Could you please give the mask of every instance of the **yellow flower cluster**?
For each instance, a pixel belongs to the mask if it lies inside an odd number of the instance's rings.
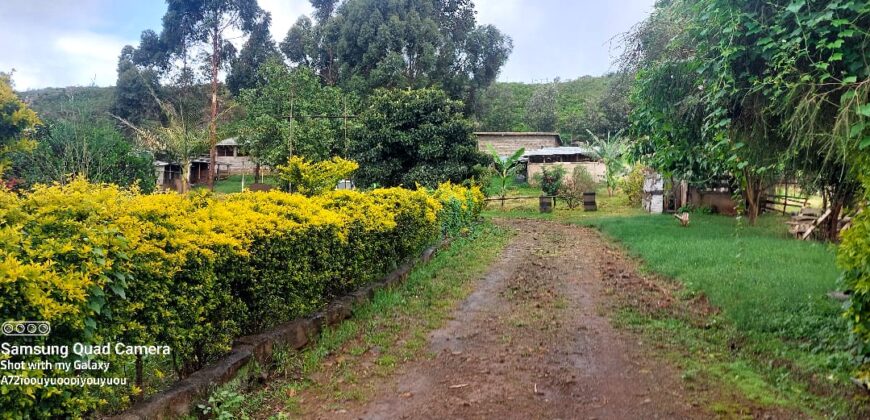
[[[187,194],[142,194],[110,185],[95,185],[79,179],[63,186],[41,186],[22,196],[0,189],[0,311],[9,319],[50,321],[53,333],[28,342],[46,345],[119,341],[134,344],[170,344],[177,373],[183,377],[226,351],[234,338],[314,311],[332,298],[378,278],[440,237],[466,227],[477,218],[483,198],[479,190],[445,184],[433,191],[392,188],[368,192],[332,191],[313,197],[277,192],[248,192],[219,196],[198,192]],[[94,388],[21,386],[0,385],[0,404],[34,416],[83,415],[109,404],[123,404],[136,389],[113,387]],[[134,359],[119,356],[112,360],[113,373],[131,372]]]

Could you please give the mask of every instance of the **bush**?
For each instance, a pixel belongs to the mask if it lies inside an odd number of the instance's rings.
[[[645,173],[645,167],[639,164],[635,164],[627,175],[620,180],[620,187],[626,195],[630,206],[639,207],[642,205],[643,195],[643,184]]]
[[[859,363],[858,378],[866,386],[870,386],[870,214],[867,210],[868,196],[864,201],[865,210],[855,216],[850,227],[842,232],[842,242],[838,249],[837,256],[838,265],[844,270],[841,281],[843,289],[850,293],[850,300],[846,307],[846,316],[850,322],[857,347],[856,351]]]
[[[558,191],[560,197],[564,199],[569,208],[573,210],[582,202],[584,192],[594,192],[597,183],[587,169],[581,166],[575,166],[571,177],[564,180]]]
[[[340,180],[347,179],[360,166],[355,162],[338,157],[334,157],[329,160],[313,163],[294,155],[288,161],[286,166],[276,166],[282,180],[289,183],[293,190],[307,196],[318,195],[335,189]]]
[[[481,191],[445,184],[433,191],[392,188],[363,193],[352,191],[333,191],[312,198],[275,191],[214,196],[207,193],[144,195],[109,185],[96,185],[79,180],[64,186],[42,186],[23,196],[0,190],[0,312],[4,320],[44,320],[52,323],[50,336],[12,339],[12,344],[67,345],[77,342],[92,344],[116,343],[169,345],[172,356],[146,358],[147,376],[161,376],[156,367],[172,365],[181,378],[226,353],[237,335],[253,333],[280,322],[312,313],[331,299],[382,276],[403,261],[414,256],[440,236],[467,229],[482,207]],[[83,416],[96,411],[122,408],[138,390],[131,379],[127,386],[101,387],[0,385],[0,407],[27,417]],[[116,355],[96,357],[111,362],[111,370],[98,376],[123,377],[134,370],[135,356]],[[71,372],[6,370],[3,375],[71,377]],[[16,361],[59,360],[56,356],[15,356]]]
[[[550,167],[544,166],[541,173],[535,175],[535,178],[539,183],[544,194],[549,196],[553,196],[557,195],[566,171],[560,164],[556,166]]]

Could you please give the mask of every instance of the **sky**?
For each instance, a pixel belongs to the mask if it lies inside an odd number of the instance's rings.
[[[166,9],[165,1],[155,0],[0,0],[0,72],[15,69],[13,78],[16,90],[79,85],[109,86],[115,84],[117,59],[123,45],[137,45],[141,30],[152,29],[160,33],[161,19]],[[479,24],[493,24],[513,39],[514,50],[499,76],[499,81],[522,82],[539,82],[556,78],[571,79],[586,75],[599,75],[614,70],[612,62],[619,45],[611,40],[645,18],[651,11],[655,0],[475,0]],[[258,0],[261,7],[273,14],[272,34],[279,42],[299,16],[312,11],[308,0]]]

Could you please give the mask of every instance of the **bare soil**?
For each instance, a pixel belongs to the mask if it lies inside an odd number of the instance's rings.
[[[643,339],[612,327],[606,313],[618,283],[654,289],[658,287],[637,276],[630,260],[615,257],[615,252],[594,230],[548,222],[521,220],[496,221],[519,232],[447,324],[428,336],[429,357],[421,357],[398,368],[391,376],[377,380],[371,398],[347,402],[338,409],[315,398],[304,399],[299,412],[306,418],[385,419],[408,418],[596,418],[705,418],[711,415],[699,401],[706,400],[685,389],[677,371],[660,358],[651,357]],[[654,307],[670,305],[667,290],[653,290],[642,304]]]

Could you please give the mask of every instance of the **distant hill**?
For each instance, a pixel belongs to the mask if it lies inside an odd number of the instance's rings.
[[[79,113],[81,117],[87,120],[107,117],[113,103],[115,87],[66,87],[62,88],[46,88],[19,92],[19,97],[31,106],[43,120],[71,119],[75,113]]]
[[[537,127],[529,126],[525,118],[527,104],[536,90],[543,86],[542,84],[512,83],[497,82],[480,95],[479,103],[475,108],[475,117],[477,121],[477,129],[483,131],[540,131]],[[614,80],[613,76],[585,76],[573,80],[559,81],[556,99],[558,120],[557,129],[565,140],[583,136],[584,130],[579,122],[587,109],[604,95],[610,83]]]

